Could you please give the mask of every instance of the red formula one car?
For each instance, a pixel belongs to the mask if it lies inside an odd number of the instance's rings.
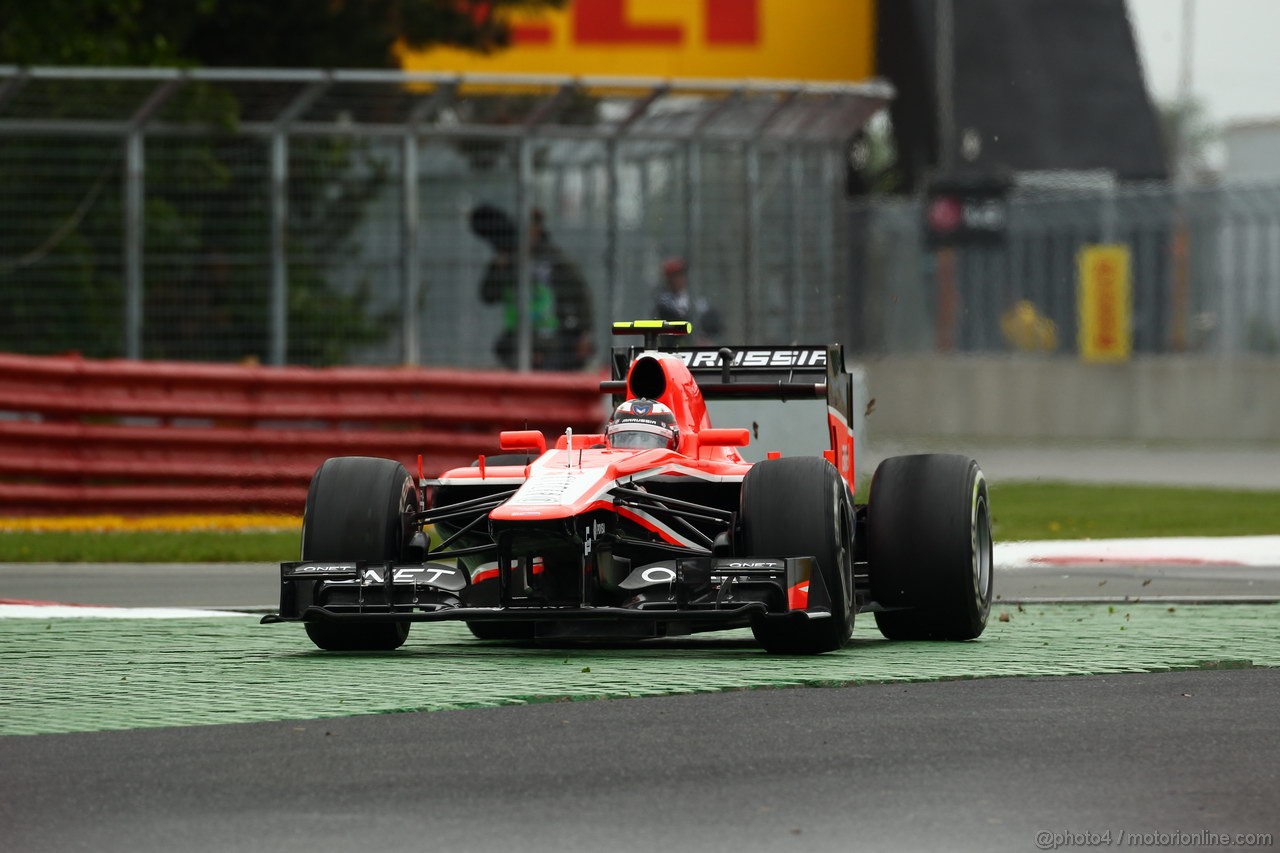
[[[560,434],[551,446],[540,431],[502,432],[501,455],[418,482],[396,461],[363,457],[330,458],[315,473],[306,503],[301,560],[281,564],[281,610],[263,621],[302,621],[313,643],[325,650],[390,650],[402,645],[413,622],[461,620],[481,639],[643,639],[746,626],[769,653],[811,654],[838,650],[849,641],[856,612],[873,612],[881,633],[892,639],[972,639],[985,628],[992,595],[992,543],[987,488],[976,462],[960,456],[922,455],[890,458],[877,467],[868,505],[854,501],[852,381],[839,346],[659,348],[659,337],[687,334],[689,324],[639,321],[615,325],[615,333],[644,335],[644,346],[614,349],[613,379],[601,384],[616,406],[604,434]],[[751,465],[738,452],[752,437],[746,428],[712,428],[706,402],[714,399],[790,400],[825,399],[830,446],[817,456],[769,456]]]

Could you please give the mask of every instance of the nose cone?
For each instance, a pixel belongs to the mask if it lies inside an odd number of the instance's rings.
[[[568,466],[568,452],[551,453],[531,466],[528,480],[510,499],[490,513],[490,520],[496,522],[515,523],[572,517],[588,511],[597,502],[608,500],[604,497],[613,484],[612,469],[603,451],[574,452],[573,467]]]

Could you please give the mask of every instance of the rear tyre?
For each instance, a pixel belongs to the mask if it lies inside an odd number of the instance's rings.
[[[885,637],[896,640],[967,640],[977,638],[984,631],[992,598],[992,542],[987,482],[975,461],[958,455],[928,454],[889,458],[880,464],[874,476],[870,492],[867,523],[869,568],[872,598],[883,607],[906,609],[875,613],[877,625]]]
[[[743,556],[782,557],[813,556],[832,600],[831,617],[805,621],[760,621],[752,627],[755,639],[772,654],[817,654],[842,649],[850,639],[853,625],[853,516],[847,487],[832,464],[818,457],[790,457],[756,463],[743,480],[741,506]]]
[[[326,460],[313,476],[304,513],[301,552],[302,560],[344,562],[363,560],[376,567],[388,560],[399,561],[413,533],[407,514],[418,507],[418,490],[404,466],[394,460],[365,457],[340,457]],[[400,647],[409,635],[409,621],[379,623],[305,622],[306,632],[315,645],[327,651],[389,651]]]

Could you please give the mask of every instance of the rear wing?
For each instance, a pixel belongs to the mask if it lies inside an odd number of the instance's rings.
[[[849,385],[851,378],[844,368],[842,347],[837,344],[825,345],[659,348],[650,351],[637,347],[613,348],[612,380],[601,383],[601,390],[615,395],[619,404],[626,392],[626,378],[629,367],[634,358],[647,351],[668,353],[682,360],[694,376],[705,399],[750,399],[773,400],[828,398],[843,385]]]
[[[826,400],[831,441],[830,459],[853,486],[853,459],[854,403],[853,378],[845,366],[843,349],[840,344],[812,345],[795,344],[770,346],[752,345],[714,347],[665,345],[665,338],[678,345],[678,338],[689,333],[689,324],[652,320],[614,324],[614,335],[644,335],[645,346],[613,347],[611,362],[611,379],[601,382],[601,391],[612,395],[614,407],[624,401],[627,393],[626,380],[631,363],[644,352],[668,353],[682,360],[696,380],[703,398],[709,400]]]

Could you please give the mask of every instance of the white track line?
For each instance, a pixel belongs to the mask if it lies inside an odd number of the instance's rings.
[[[0,604],[0,618],[33,618],[37,619],[64,618],[156,619],[171,619],[229,617],[243,617],[249,614],[227,611],[178,608],[164,608],[146,607],[136,608],[74,605],[50,603],[32,604]]]
[[[1250,536],[1246,537],[1188,537],[1010,542],[996,542],[994,550],[995,566],[1000,569],[1031,569],[1073,565],[1122,564],[1208,566],[1280,566],[1280,536]]]

